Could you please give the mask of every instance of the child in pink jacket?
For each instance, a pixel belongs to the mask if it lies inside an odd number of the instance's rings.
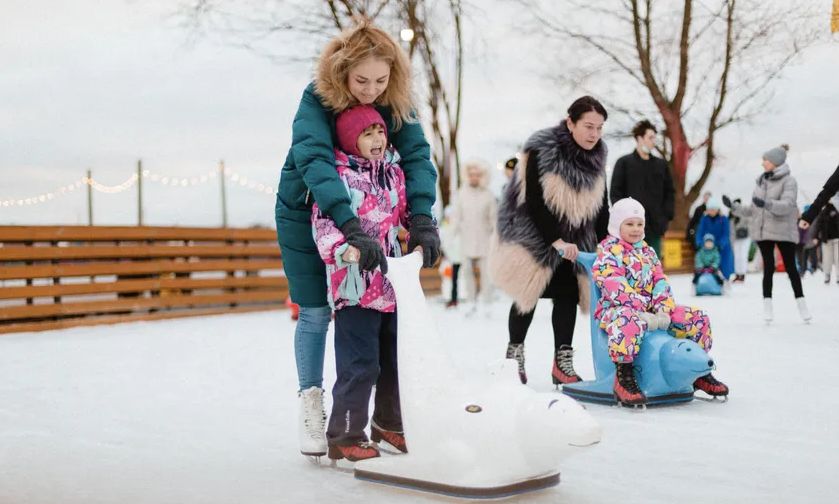
[[[644,404],[647,400],[635,381],[633,362],[639,351],[645,331],[663,329],[678,338],[688,338],[698,343],[706,352],[711,349],[712,341],[710,322],[707,314],[699,309],[676,305],[668,282],[656,253],[644,240],[645,213],[641,203],[631,198],[626,198],[616,202],[611,208],[608,229],[609,234],[598,246],[598,255],[592,270],[593,279],[602,293],[594,315],[600,322],[600,327],[606,331],[609,339],[609,355],[617,367],[614,391],[619,402],[629,405]],[[697,379],[693,387],[714,396],[728,395],[728,387],[717,380],[710,373]]]
[[[335,310],[335,350],[337,377],[333,390],[333,406],[327,430],[328,456],[332,459],[346,458],[353,461],[380,456],[377,447],[369,443],[364,431],[368,422],[368,406],[372,388],[376,386],[375,405],[370,428],[374,443],[383,440],[403,452],[407,451],[403,433],[398,390],[396,353],[397,326],[395,293],[378,265],[387,266],[380,250],[388,257],[399,257],[402,249],[397,236],[400,227],[408,222],[404,174],[399,165],[399,154],[388,146],[384,120],[373,106],[364,105],[348,109],[339,115],[336,122],[339,149],[335,151],[337,170],[349,193],[352,211],[358,216],[340,228],[314,204],[312,218],[315,242],[326,267],[329,305]],[[347,236],[360,233],[370,236],[381,248],[369,240],[354,240],[354,244],[368,242],[370,250],[362,251],[347,243]]]

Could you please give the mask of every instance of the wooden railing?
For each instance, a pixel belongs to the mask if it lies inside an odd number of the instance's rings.
[[[87,325],[282,308],[288,294],[287,280],[283,274],[281,256],[274,229],[68,226],[0,226],[0,333],[41,330]],[[427,292],[440,292],[440,278],[435,270],[423,270],[422,283]]]

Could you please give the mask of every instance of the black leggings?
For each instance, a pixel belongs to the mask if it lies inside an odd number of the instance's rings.
[[[774,251],[776,245],[781,253],[782,260],[794,292],[795,298],[800,298],[804,296],[800,277],[795,262],[795,246],[794,242],[764,240],[756,242],[762,255],[764,273],[763,278],[763,298],[772,298],[773,278],[775,270],[775,260]]]
[[[458,294],[458,282],[459,272],[461,265],[460,263],[454,263],[452,266],[452,273],[451,296],[451,301],[456,302],[459,300]]]
[[[564,297],[553,299],[552,322],[554,337],[555,349],[559,349],[561,345],[571,345],[575,326],[577,310],[577,302],[576,298],[562,296]],[[524,343],[529,327],[533,319],[535,310],[525,314],[521,314],[514,303],[510,310],[508,325],[511,343],[515,344]]]

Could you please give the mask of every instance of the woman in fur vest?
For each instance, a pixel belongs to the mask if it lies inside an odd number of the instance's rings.
[[[598,242],[606,236],[609,216],[605,169],[607,147],[601,139],[603,125],[607,118],[607,112],[601,103],[587,95],[576,100],[568,110],[568,117],[557,126],[538,131],[529,138],[523,149],[523,157],[504,193],[498,215],[497,232],[494,236],[489,261],[489,268],[495,284],[515,300],[509,314],[509,340],[506,357],[517,359],[521,382],[526,384],[524,341],[539,298],[553,299],[552,321],[555,349],[552,378],[554,384],[574,383],[582,379],[574,372],[572,341],[576,318],[576,304],[587,313],[589,292],[587,276],[574,264],[579,250],[594,251]]]

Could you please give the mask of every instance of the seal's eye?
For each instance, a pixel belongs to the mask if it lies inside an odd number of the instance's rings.
[[[465,410],[470,413],[478,413],[482,411],[482,409],[479,405],[473,404],[471,404],[466,406]]]

